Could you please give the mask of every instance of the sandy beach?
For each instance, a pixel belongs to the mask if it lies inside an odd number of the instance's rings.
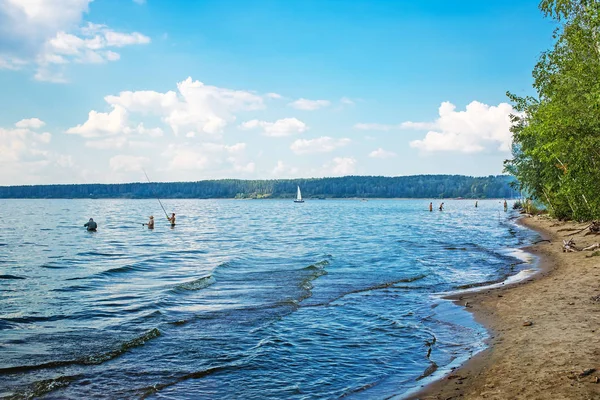
[[[539,232],[545,240],[525,249],[539,258],[540,272],[530,279],[509,286],[461,295],[453,299],[473,312],[475,318],[490,331],[489,348],[441,379],[427,386],[409,399],[600,399],[600,255],[593,256],[591,251],[562,253],[562,239],[588,224],[560,222],[543,217],[525,217],[520,220],[522,224]],[[600,236],[586,235],[586,230],[571,236],[580,248],[600,241]]]

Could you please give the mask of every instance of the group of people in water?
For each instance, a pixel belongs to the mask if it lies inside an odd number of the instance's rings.
[[[505,199],[503,205],[504,207],[504,211],[507,212],[508,210],[508,204],[506,200]],[[439,206],[439,211],[443,211],[444,207],[444,202],[441,202]],[[434,203],[430,202],[429,207],[429,211],[432,212],[433,210],[433,204]],[[478,208],[478,201],[476,201],[475,204],[475,208]]]
[[[97,231],[98,226],[96,222],[91,217],[88,222],[83,226],[87,228],[87,231],[91,231],[93,232]],[[170,217],[166,215],[168,221],[169,221],[171,228],[174,228],[176,224],[176,220],[175,213],[172,213]],[[144,223],[141,225],[149,227],[147,228],[149,229],[154,229],[154,217],[150,215],[148,223]]]
[[[88,222],[84,226],[89,231],[96,231],[98,226],[96,222],[91,217]],[[175,213],[172,213],[170,217],[167,214],[167,219],[173,229],[176,224],[176,220]],[[154,229],[154,217],[150,215],[148,223],[141,224],[148,227],[148,229]],[[508,209],[508,204],[506,200],[504,200],[504,211],[506,212]],[[443,211],[444,207],[444,201],[439,206],[439,211]],[[432,212],[433,210],[433,204],[434,203],[430,202],[429,207],[429,211]],[[475,202],[475,208],[479,207],[478,206],[478,201]]]

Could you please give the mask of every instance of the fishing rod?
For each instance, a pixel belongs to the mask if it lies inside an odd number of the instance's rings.
[[[168,220],[169,218],[169,217],[162,203],[157,195],[156,196],[156,197],[167,218]],[[148,183],[152,183],[151,182],[147,174],[144,169],[142,169],[148,181]]]

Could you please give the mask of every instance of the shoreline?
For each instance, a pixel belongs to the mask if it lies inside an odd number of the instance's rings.
[[[523,217],[517,222],[539,233],[546,240],[521,249],[537,258],[537,272],[518,282],[451,294],[443,297],[467,309],[488,332],[487,347],[450,372],[417,390],[405,394],[399,398],[424,400],[533,398],[538,399],[589,399],[600,398],[600,350],[600,301],[594,301],[591,297],[600,295],[600,257],[585,258],[593,252],[562,253],[562,239],[569,231],[557,232],[561,229],[576,229],[580,224],[556,221],[545,217]],[[578,245],[600,242],[599,236],[584,236],[585,231],[573,236]]]

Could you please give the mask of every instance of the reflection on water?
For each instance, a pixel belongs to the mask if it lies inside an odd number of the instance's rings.
[[[166,219],[157,218],[154,231],[142,226],[149,215],[161,215],[160,206],[153,200],[0,200],[0,397],[28,398],[38,396],[69,398],[296,398],[383,397],[400,393],[420,383],[416,379],[480,348],[486,333],[473,322],[469,314],[432,294],[506,277],[528,267],[514,257],[513,249],[526,242],[528,233],[511,222],[498,201],[480,201],[477,210],[470,201],[445,201],[445,212],[428,212],[428,201],[385,200],[364,202],[348,200],[307,201],[301,205],[288,201],[167,200],[165,206],[178,214],[177,227],[171,230]],[[99,224],[98,232],[86,232],[82,226],[92,216]]]

